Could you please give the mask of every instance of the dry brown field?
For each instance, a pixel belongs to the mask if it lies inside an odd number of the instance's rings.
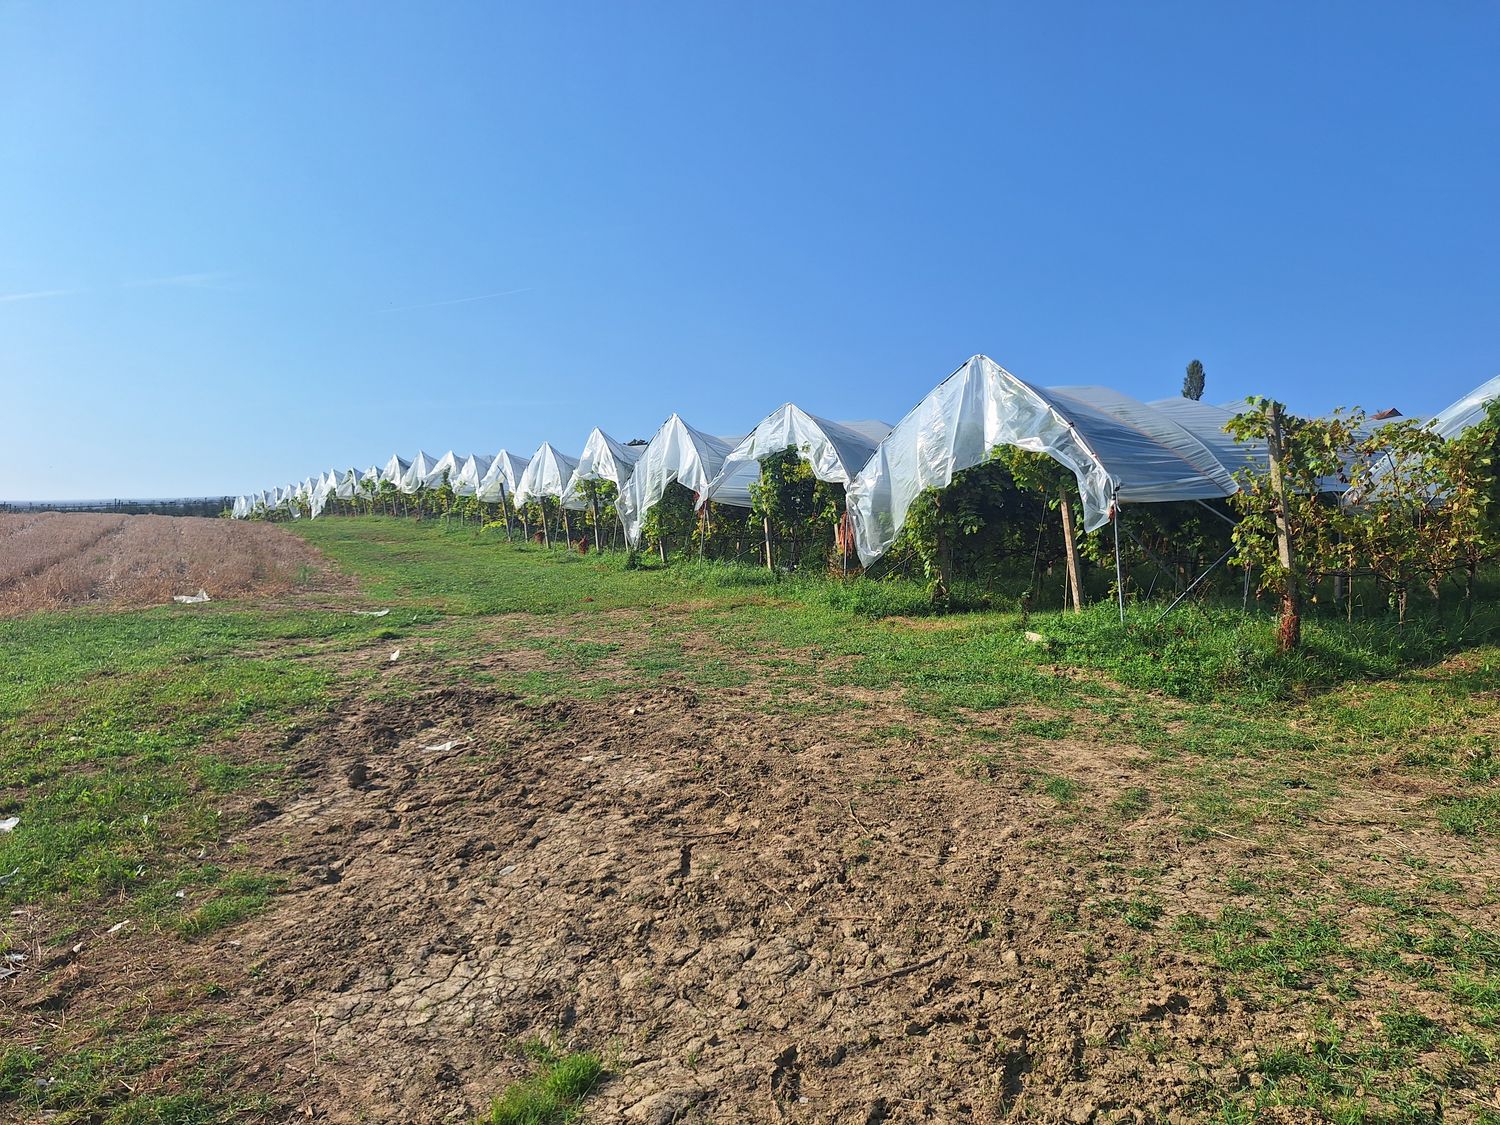
[[[84,606],[119,608],[169,603],[174,596],[196,594],[201,588],[213,599],[286,593],[300,577],[324,570],[319,554],[301,539],[269,524],[207,518],[42,512],[31,514],[0,514],[0,616],[19,616],[39,611]]]

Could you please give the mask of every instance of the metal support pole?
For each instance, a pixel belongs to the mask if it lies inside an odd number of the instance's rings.
[[[590,481],[589,486],[591,507],[593,516],[593,526],[594,544],[596,553],[601,551],[600,510],[598,500],[598,487],[596,481]]]
[[[1227,523],[1232,527],[1237,526],[1237,522],[1201,500],[1192,501],[1222,521]]]
[[[1231,547],[1212,564],[1197,576],[1190,585],[1179,594],[1160,615],[1157,619],[1158,624],[1169,614],[1199,585],[1204,581],[1211,572],[1230,558],[1235,548]]]
[[[1124,534],[1156,568],[1161,574],[1169,579],[1180,589],[1182,585],[1181,578],[1160,559],[1137,537],[1127,530]],[[1151,587],[1154,589],[1154,579]]]

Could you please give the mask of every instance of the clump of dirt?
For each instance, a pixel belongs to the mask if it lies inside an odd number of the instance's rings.
[[[0,514],[0,617],[78,606],[130,608],[170,603],[175,595],[194,595],[201,589],[214,599],[282,594],[297,586],[338,584],[322,554],[299,537],[273,524],[192,517],[134,516],[87,513]]]

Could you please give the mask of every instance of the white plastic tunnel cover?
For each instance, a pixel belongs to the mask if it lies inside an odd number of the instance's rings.
[[[528,464],[528,458],[521,457],[502,449],[496,454],[482,480],[476,496],[485,503],[501,502],[502,497],[508,506],[512,502],[518,483]]]
[[[461,456],[449,450],[434,463],[426,478],[425,482],[428,487],[435,488],[440,487],[443,482],[443,474],[447,473],[450,487],[463,464],[467,459],[467,455]]]
[[[669,485],[675,481],[701,496],[722,467],[725,459],[740,441],[741,437],[718,437],[693,429],[674,413],[653,436],[619,498],[617,505],[630,544],[638,547],[647,512],[659,501]],[[745,507],[751,506],[748,488],[730,484],[713,498],[716,503]]]
[[[545,498],[559,498],[563,495],[570,480],[578,465],[577,459],[561,453],[548,443],[544,442],[530,459],[515,488],[515,500],[518,505]]]
[[[316,479],[313,489],[309,498],[309,513],[311,517],[317,517],[324,509],[329,499],[333,496],[337,483],[336,475],[331,469],[326,475]]]
[[[464,461],[451,479],[451,483],[456,495],[463,496],[476,495],[492,463],[492,458],[479,454],[472,454]]]
[[[848,487],[848,504],[861,560],[868,566],[885,553],[898,536],[911,503],[925,488],[946,488],[957,471],[985,462],[999,445],[1008,445],[1050,456],[1074,474],[1082,497],[1084,529],[1093,530],[1108,522],[1114,503],[1221,498],[1238,490],[1231,472],[1202,441],[1162,412],[1116,392],[1098,387],[1038,388],[1014,376],[984,355],[975,355],[937,386],[895,428]]]
[[[426,487],[436,461],[424,452],[420,450],[412,460],[406,472],[398,484],[400,491],[406,494],[415,494],[420,489]]]
[[[643,445],[624,445],[596,426],[591,432],[580,456],[577,465],[564,493],[564,505],[575,510],[583,510],[588,506],[587,485],[591,482],[611,482],[622,492],[647,447]]]
[[[889,424],[876,421],[832,422],[810,414],[789,402],[771,413],[726,456],[723,466],[703,494],[703,500],[721,501],[720,492],[746,492],[760,477],[760,460],[795,447],[808,462],[815,477],[823,481],[846,483],[865,465],[892,428]]]
[[[1500,376],[1496,376],[1459,399],[1441,412],[1428,423],[1429,427],[1446,440],[1457,436],[1481,420],[1491,401],[1500,397]]]
[[[1447,441],[1461,436],[1463,432],[1481,421],[1491,401],[1500,397],[1500,375],[1464,395],[1428,421],[1425,426]],[[1389,457],[1381,457],[1372,467],[1370,488],[1366,490],[1365,498],[1389,487],[1389,479],[1395,470]],[[1344,502],[1351,504],[1359,503],[1363,498],[1351,492],[1345,495]]]
[[[399,487],[403,479],[410,468],[412,462],[397,455],[393,455],[381,471],[381,480]]]

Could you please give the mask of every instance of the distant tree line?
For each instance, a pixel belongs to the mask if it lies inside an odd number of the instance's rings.
[[[233,503],[233,497],[217,496],[168,499],[117,499],[74,501],[0,501],[0,512],[85,512],[139,515],[148,514],[217,517],[224,513]]]

